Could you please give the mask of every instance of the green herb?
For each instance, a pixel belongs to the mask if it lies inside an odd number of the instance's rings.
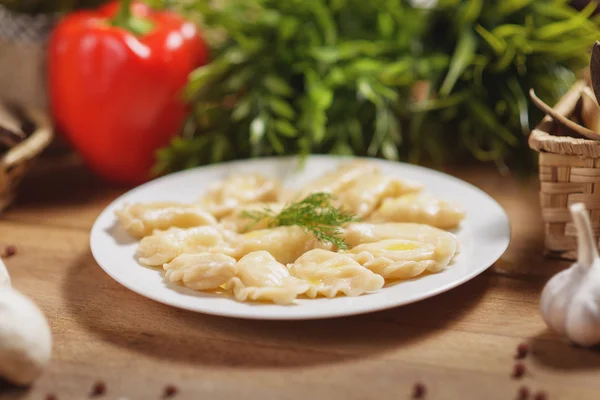
[[[242,217],[250,219],[252,222],[251,226],[265,219],[269,221],[268,225],[271,227],[282,226],[297,226],[303,229],[305,232],[313,234],[317,240],[323,243],[330,243],[341,249],[346,249],[347,246],[342,237],[342,231],[340,227],[344,224],[350,222],[357,221],[356,217],[350,213],[345,211],[341,208],[335,207],[332,203],[333,198],[331,194],[327,193],[315,193],[310,195],[298,202],[287,205],[281,212],[277,213],[268,207],[261,211],[246,211],[242,213]]]
[[[185,93],[193,109],[180,137],[158,155],[157,172],[166,172],[224,160],[268,155],[322,153],[367,155],[418,162],[429,159],[439,163],[464,159],[466,155],[504,167],[505,162],[532,165],[532,153],[527,146],[526,133],[542,116],[529,102],[526,94],[531,87],[543,98],[554,101],[573,83],[577,73],[589,63],[589,48],[600,35],[599,18],[591,16],[595,6],[593,2],[582,11],[575,10],[564,0],[506,0],[494,2],[479,0],[440,0],[430,9],[416,8],[407,0],[223,0],[219,7],[209,7],[207,0],[188,0],[180,10],[190,16],[201,14],[209,36],[213,37],[212,62],[191,74]]]

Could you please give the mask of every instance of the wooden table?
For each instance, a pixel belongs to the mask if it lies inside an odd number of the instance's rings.
[[[86,399],[95,381],[102,380],[108,389],[103,399],[160,399],[166,384],[175,384],[180,391],[174,399],[276,399],[409,399],[416,381],[426,385],[427,399],[515,399],[522,384],[533,392],[546,391],[549,399],[600,399],[600,353],[572,347],[547,331],[538,311],[539,294],[547,277],[569,264],[545,259],[541,256],[543,239],[535,178],[523,180],[500,176],[493,168],[460,168],[451,172],[488,192],[506,209],[514,226],[511,247],[494,267],[466,284],[437,297],[408,306],[362,316],[307,322],[268,322],[227,319],[178,310],[141,297],[116,283],[97,266],[89,251],[89,230],[98,213],[125,189],[101,183],[76,164],[62,163],[41,164],[25,182],[18,203],[0,217],[0,246],[15,244],[19,253],[5,261],[13,277],[14,285],[37,301],[47,315],[54,334],[54,354],[52,364],[30,390],[18,390],[0,384],[0,399],[44,399],[47,393],[55,393],[59,399]],[[524,361],[526,373],[522,380],[511,379],[516,346],[525,341],[534,350]]]

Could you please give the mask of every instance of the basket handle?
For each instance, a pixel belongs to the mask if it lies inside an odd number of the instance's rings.
[[[24,116],[28,118],[35,126],[35,130],[25,139],[10,149],[7,153],[0,157],[0,167],[10,168],[25,160],[33,159],[48,145],[52,138],[53,134],[52,125],[47,114],[31,107],[24,110]],[[8,124],[17,124],[16,132],[22,130],[15,114],[11,115],[10,111],[5,107],[0,104],[0,118],[4,117],[3,120]]]
[[[533,103],[541,110],[552,117],[556,121],[560,123],[568,128],[589,139],[594,140],[600,140],[600,133],[591,130],[574,122],[554,109],[538,98],[533,89],[530,89],[530,97]],[[578,94],[580,96],[581,89]]]

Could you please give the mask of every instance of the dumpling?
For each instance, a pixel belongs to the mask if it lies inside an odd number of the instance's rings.
[[[353,223],[347,225],[344,229],[343,238],[348,246],[353,247],[360,244],[377,242],[388,239],[402,239],[431,244],[435,247],[434,259],[437,263],[439,268],[443,268],[449,264],[459,250],[459,242],[456,236],[449,232],[423,224],[409,223],[385,223],[381,224],[361,223]],[[431,272],[438,272],[434,268]]]
[[[200,204],[204,207],[216,217],[220,218],[228,215],[241,205],[260,202],[273,202],[277,200],[279,196],[280,184],[278,180],[270,179],[258,174],[245,174],[232,176],[210,187],[207,194],[201,199]]]
[[[226,253],[230,252],[230,244],[235,240],[235,233],[227,231],[215,226],[203,226],[185,229],[174,228],[164,231],[157,231],[153,235],[145,237],[141,240],[137,250],[137,256],[140,262],[147,265],[154,266],[162,265],[171,261],[181,254],[185,253],[202,252],[219,252]]]
[[[265,219],[255,222],[251,219],[243,216],[244,212],[262,211],[266,208],[270,209],[275,213],[279,213],[284,208],[285,203],[255,203],[238,207],[229,215],[220,220],[220,223],[226,228],[238,232],[245,232],[268,228],[269,219]]]
[[[307,297],[314,298],[320,295],[331,298],[340,293],[350,296],[356,296],[381,289],[385,282],[383,278],[364,267],[347,255],[321,249],[314,249],[301,256],[292,264],[288,265],[291,274],[309,283],[310,287],[306,293]]]
[[[271,301],[275,303],[284,305],[293,303],[297,296],[305,292],[309,289],[309,284],[297,278],[291,276],[287,268],[276,260],[268,251],[256,251],[246,255],[236,264],[237,272],[235,277],[231,279],[227,286],[228,289],[232,289],[235,297],[240,301],[245,301],[249,300],[258,301]]]
[[[361,218],[367,217],[378,207],[385,198],[392,197],[397,197],[405,194],[417,192],[422,190],[422,186],[412,182],[380,174],[370,174],[361,177],[350,184],[339,196],[342,201],[345,208]]]
[[[410,194],[394,198],[385,199],[379,209],[375,211],[370,219],[373,222],[413,222],[426,224],[443,229],[452,229],[457,228],[466,213],[457,205],[451,202],[439,199],[429,195],[414,195]]]
[[[182,254],[178,256],[171,262],[163,266],[166,278],[172,282],[180,282],[185,286],[194,290],[202,290],[215,289],[226,283],[235,276],[236,268],[236,260],[233,258],[224,254],[203,252],[204,253],[186,254]]]
[[[370,175],[378,172],[379,168],[375,164],[362,161],[357,161],[343,164],[334,170],[323,175],[300,190],[295,197],[301,200],[312,193],[323,192],[337,194],[347,187],[362,176]]]
[[[233,252],[234,256],[238,259],[252,252],[263,250],[267,251],[279,262],[285,264],[291,263],[304,253],[309,250],[319,247],[327,248],[329,246],[319,243],[313,235],[305,232],[300,227],[294,226],[283,226],[274,228],[258,230],[240,235]]]
[[[122,209],[115,212],[121,225],[128,233],[137,238],[140,238],[152,234],[154,230],[163,230],[173,227],[186,228],[205,225],[213,225],[217,223],[216,219],[208,212],[197,206],[173,202],[155,202],[151,203],[138,203],[129,205],[125,205]]]
[[[351,256],[362,265],[379,275],[383,276],[386,280],[397,279],[409,279],[418,276],[427,270],[438,271],[446,267],[439,265],[435,258],[435,246],[427,243],[401,239],[388,239],[376,242],[363,244],[354,247],[348,251]]]

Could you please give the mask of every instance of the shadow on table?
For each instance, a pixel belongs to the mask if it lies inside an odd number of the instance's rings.
[[[4,380],[0,378],[0,398],[3,396],[10,396],[10,398],[15,400],[25,398],[29,395],[30,388],[26,388],[18,387],[12,385]]]
[[[547,329],[534,337],[530,340],[531,356],[535,361],[549,368],[557,370],[574,370],[578,371],[589,370],[596,370],[600,369],[600,345],[589,349],[579,347],[570,343],[566,340],[558,340],[557,335]]]
[[[352,359],[373,357],[411,343],[425,340],[458,322],[478,303],[487,288],[488,279],[478,278],[447,293],[411,305],[367,315],[315,321],[264,321],[242,320],[205,315],[177,309],[149,300],[119,285],[100,269],[90,254],[84,254],[69,270],[63,287],[67,310],[78,323],[104,341],[131,351],[172,362],[246,368],[280,368],[337,363]]]
[[[25,178],[20,186],[18,198],[19,208],[34,208],[56,204],[67,206],[74,204],[79,205],[97,197],[100,193],[113,192],[118,195],[126,188],[106,183],[97,177],[76,157],[67,158],[52,158],[39,160],[35,167]]]

